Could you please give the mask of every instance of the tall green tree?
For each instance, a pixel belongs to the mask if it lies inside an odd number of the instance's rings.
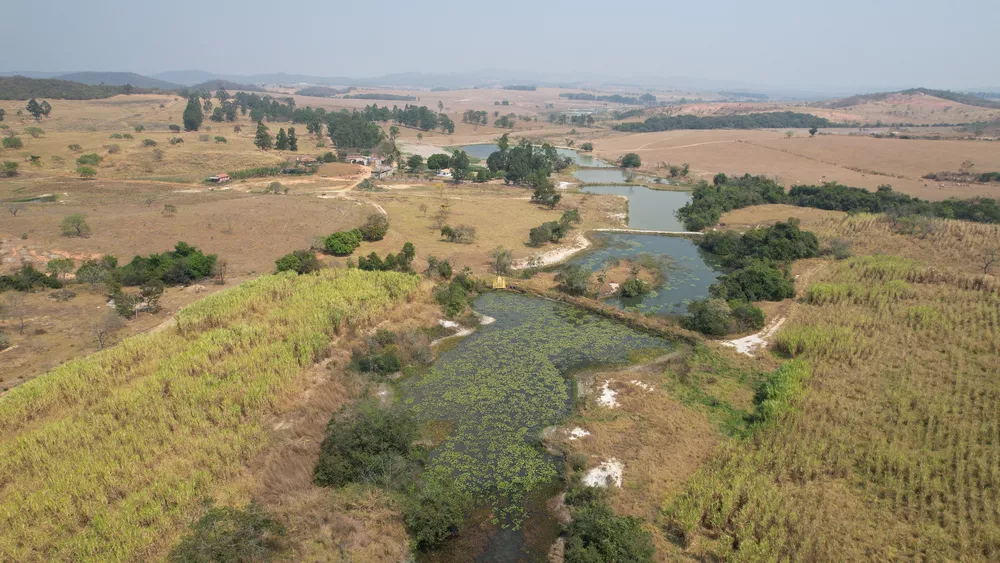
[[[220,103],[220,104],[224,103],[230,99],[230,97],[228,93],[224,87],[220,87],[216,92],[216,96]]]
[[[288,137],[284,129],[285,128],[280,128],[278,133],[275,139],[275,148],[278,150],[288,150],[289,146]]]
[[[293,152],[298,150],[296,133],[294,128],[290,127],[288,130],[288,149]]]
[[[203,121],[204,117],[201,106],[198,101],[198,97],[192,96],[189,99],[182,117],[185,130],[188,131],[197,131],[200,127]]]
[[[269,129],[264,125],[262,121],[258,121],[254,144],[262,150],[268,150],[272,148],[273,144],[273,139],[269,132]]]
[[[45,115],[42,107],[35,98],[29,100],[26,106],[27,111],[37,120],[40,120],[42,115]]]

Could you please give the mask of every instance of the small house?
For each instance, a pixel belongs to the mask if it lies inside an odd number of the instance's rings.
[[[372,171],[371,177],[375,179],[380,180],[391,176],[393,172],[393,168],[389,166],[380,165],[376,165]]]

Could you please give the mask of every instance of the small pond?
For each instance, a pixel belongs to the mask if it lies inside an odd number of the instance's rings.
[[[657,190],[638,185],[636,186],[586,186],[581,189],[585,193],[619,195],[627,197],[629,202],[628,226],[635,229],[669,231],[686,231],[682,223],[676,216],[676,211],[691,201],[691,192]]]
[[[480,553],[464,553],[462,560],[515,561],[541,559],[555,537],[557,527],[543,520],[552,518],[543,510],[531,510],[532,493],[546,490],[560,474],[561,463],[536,445],[540,431],[563,420],[572,411],[572,373],[586,368],[627,363],[634,352],[666,351],[674,345],[666,340],[634,330],[628,326],[582,310],[548,300],[511,293],[492,292],[484,295],[475,302],[475,310],[495,319],[441,354],[429,371],[404,382],[405,400],[423,420],[444,420],[452,426],[448,436],[432,451],[426,471],[446,476],[474,496],[480,506],[492,509],[500,525],[482,533]],[[553,534],[537,534],[540,529],[553,529]]]
[[[643,296],[632,299],[613,297],[606,302],[621,308],[634,308],[644,313],[663,314],[684,314],[687,302],[708,297],[708,289],[722,272],[721,261],[715,256],[703,250],[692,240],[686,237],[603,232],[592,234],[597,243],[594,249],[571,259],[567,264],[576,264],[593,271],[599,271],[608,260],[634,258],[644,254],[651,256],[660,262],[665,281],[662,286]]]
[[[573,174],[577,179],[584,183],[592,183],[596,184],[605,183],[625,183],[627,177],[625,172],[617,168],[610,168],[608,169],[584,169],[575,171]]]

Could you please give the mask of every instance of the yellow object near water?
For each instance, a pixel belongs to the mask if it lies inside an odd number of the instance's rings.
[[[506,289],[506,285],[505,280],[502,276],[497,276],[493,283],[493,289]]]

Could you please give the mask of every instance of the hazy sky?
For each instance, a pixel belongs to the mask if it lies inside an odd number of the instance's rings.
[[[1000,86],[1000,0],[787,0],[633,1],[629,2],[529,0],[320,1],[229,0],[153,2],[146,0],[49,1],[5,0],[0,13],[6,47],[0,53],[0,70],[70,71],[111,70],[149,74],[169,70],[197,69],[228,74],[280,72],[359,77],[410,71],[456,72],[490,68],[543,72],[587,72],[614,77],[661,76],[735,81],[762,86],[860,88],[875,86],[917,86],[963,88]]]

